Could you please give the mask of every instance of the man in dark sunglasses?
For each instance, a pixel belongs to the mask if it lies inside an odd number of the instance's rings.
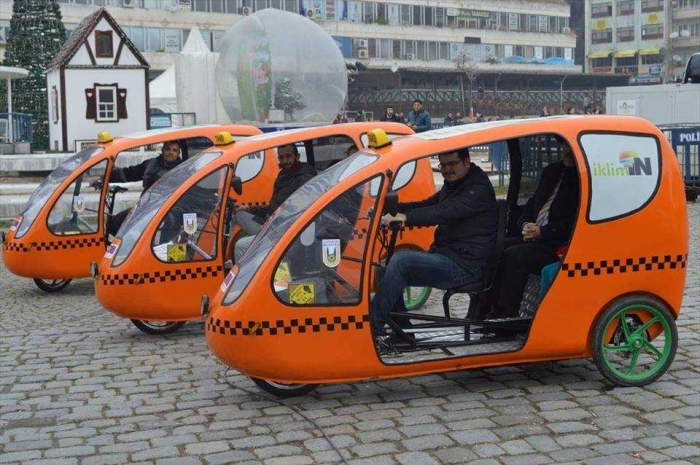
[[[403,289],[409,286],[427,286],[440,289],[446,289],[482,281],[485,261],[492,254],[497,233],[497,210],[494,189],[486,173],[471,161],[468,149],[464,149],[439,155],[439,166],[445,182],[440,191],[423,201],[399,204],[399,212],[396,216],[386,215],[381,219],[383,224],[400,221],[406,226],[436,226],[434,241],[428,252],[410,251],[399,251],[393,255],[370,306],[371,323],[380,350],[389,344],[384,328],[392,311],[397,312],[406,311],[402,297]],[[411,327],[410,321],[405,317],[395,322],[405,330]]]

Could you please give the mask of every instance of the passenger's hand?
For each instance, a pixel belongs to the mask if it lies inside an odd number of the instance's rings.
[[[246,205],[242,205],[236,204],[235,207],[235,209],[237,212],[242,211],[246,211],[248,210],[248,206]]]
[[[402,222],[402,223],[406,221],[406,215],[402,213],[396,213],[398,214],[394,216],[389,214],[384,215],[381,219],[381,224],[383,225],[387,225],[393,222]]]
[[[529,242],[539,240],[541,237],[541,230],[539,226],[533,223],[526,223],[523,227],[522,233],[524,242]]]

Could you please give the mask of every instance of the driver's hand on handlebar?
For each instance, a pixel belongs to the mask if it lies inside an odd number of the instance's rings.
[[[89,183],[89,187],[96,188],[94,189],[99,189],[102,187],[104,178],[101,175],[99,178],[95,179]]]
[[[383,225],[387,225],[394,222],[398,222],[402,223],[406,221],[406,215],[402,213],[396,213],[398,214],[394,216],[389,214],[385,214],[381,219],[381,224]]]

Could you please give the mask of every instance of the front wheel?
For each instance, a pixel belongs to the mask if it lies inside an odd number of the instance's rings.
[[[182,327],[186,322],[169,322],[149,321],[132,319],[131,321],[138,329],[147,334],[152,335],[164,335],[173,333]]]
[[[70,279],[55,280],[33,279],[36,286],[43,291],[48,293],[53,292],[58,292],[63,290],[72,280]]]
[[[267,392],[278,397],[292,397],[306,394],[316,388],[318,384],[288,384],[251,377],[251,378],[258,387]]]
[[[678,342],[678,335],[674,317],[665,305],[652,298],[639,296],[623,298],[604,311],[595,324],[592,341],[593,359],[601,374],[614,385],[628,387],[637,387],[646,385],[656,380],[664,374],[674,359]]]
[[[418,309],[424,305],[427,301],[431,294],[432,288],[430,287],[406,287],[404,290],[403,295],[405,307],[408,311],[413,311]]]

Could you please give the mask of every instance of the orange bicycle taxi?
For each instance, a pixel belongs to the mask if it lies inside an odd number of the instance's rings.
[[[168,141],[178,140],[183,160],[213,143],[215,134],[226,130],[238,138],[262,133],[257,127],[245,125],[211,125],[151,130],[113,138],[107,131],[98,134],[98,142],[82,150],[63,161],[38,187],[30,198],[23,212],[12,223],[7,234],[3,234],[3,259],[9,271],[19,276],[32,278],[38,287],[47,292],[62,291],[74,278],[90,277],[90,263],[100,259],[108,245],[107,229],[118,193],[125,192],[126,188],[109,183],[110,174],[118,161],[131,162],[130,158],[141,149],[148,149]],[[101,179],[101,186],[94,191],[88,184]]]
[[[414,133],[408,126],[397,123],[349,123],[317,127],[294,129],[263,134],[235,142],[226,134],[221,134],[216,146],[205,151],[174,169],[162,178],[158,189],[144,195],[95,270],[97,298],[104,307],[118,316],[130,319],[141,330],[150,334],[166,334],[176,331],[187,321],[200,319],[200,301],[203,294],[214,295],[232,264],[233,243],[241,236],[240,228],[229,228],[235,204],[266,205],[271,197],[273,185],[278,171],[276,148],[290,144],[298,146],[302,162],[309,163],[320,172],[335,163],[342,164],[349,147],[361,148],[367,145],[367,132],[379,126],[393,137]],[[403,193],[407,201],[419,199],[435,192],[434,177],[429,163],[426,159],[416,172],[414,186]],[[427,250],[432,236],[432,228],[406,232],[399,246]],[[419,291],[427,300],[429,289]],[[355,232],[360,236],[367,234],[360,228]]]
[[[250,377],[265,391],[284,396],[304,394],[319,384],[391,378],[518,363],[592,357],[605,379],[619,386],[640,386],[655,381],[669,368],[679,342],[675,322],[681,310],[688,250],[688,224],[683,180],[676,156],[662,133],[648,121],[632,117],[596,116],[566,116],[473,124],[435,130],[390,141],[381,130],[372,132],[371,147],[328,169],[298,190],[275,214],[241,261],[233,268],[211,301],[204,295],[201,305],[209,348],[225,364]],[[495,257],[500,255],[509,220],[527,198],[527,170],[539,173],[545,164],[542,140],[548,145],[556,136],[570,145],[574,154],[580,181],[578,212],[569,247],[550,286],[540,294],[532,311],[512,318],[487,320],[474,317],[481,295],[491,287],[498,274],[486,271],[484,281],[476,286],[447,290],[442,309],[409,312],[414,339],[396,345],[388,353],[376,345],[369,322],[369,307],[378,253],[393,253],[390,237],[401,232],[379,228],[380,213],[397,211],[396,191],[413,182],[409,173],[429,156],[492,144],[505,144],[508,159],[501,176],[510,183],[498,202],[499,227]],[[360,239],[335,218],[342,214],[367,228]],[[285,280],[278,279],[281,267],[302,255],[303,266],[292,267]],[[449,297],[460,292],[469,295],[470,305],[449,305]],[[338,256],[328,261],[329,249]]]

